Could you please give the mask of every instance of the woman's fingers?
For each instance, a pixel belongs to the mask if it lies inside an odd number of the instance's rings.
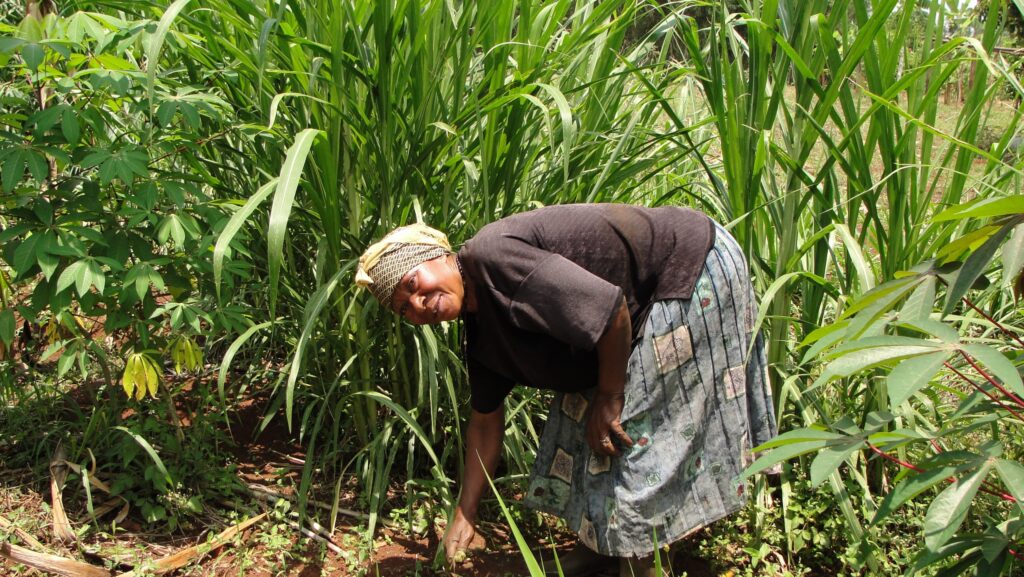
[[[450,563],[457,565],[465,561],[470,551],[486,549],[486,542],[482,535],[476,530],[474,525],[462,517],[457,516],[450,527],[444,538],[445,553]]]
[[[627,447],[633,447],[633,441],[621,426],[620,419],[622,408],[621,399],[596,397],[592,403],[586,430],[586,436],[588,444],[594,453],[604,456],[618,456],[620,452],[616,441]]]
[[[628,434],[621,425],[621,423],[617,420],[612,423],[612,430],[617,438],[627,447],[633,447],[634,442]]]

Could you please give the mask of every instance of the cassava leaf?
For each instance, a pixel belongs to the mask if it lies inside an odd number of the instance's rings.
[[[929,507],[925,517],[924,526],[925,542],[928,550],[935,551],[950,540],[955,535],[966,518],[974,497],[981,486],[992,466],[991,462],[986,460],[982,465],[942,491],[933,501]]]

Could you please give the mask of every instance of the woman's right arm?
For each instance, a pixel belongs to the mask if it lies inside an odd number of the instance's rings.
[[[488,487],[487,476],[493,478],[501,453],[504,429],[504,411],[502,406],[490,413],[482,413],[472,410],[467,430],[465,466],[458,505],[445,537],[445,548],[447,556],[450,561],[454,558],[457,551],[470,549],[476,535],[475,522],[478,507],[484,491]]]

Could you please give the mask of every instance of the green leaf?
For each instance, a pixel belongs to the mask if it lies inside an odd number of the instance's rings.
[[[969,218],[987,218],[1024,213],[1024,195],[1014,195],[1014,196],[995,198],[984,198],[949,208],[941,212],[931,219],[935,222],[939,222]]]
[[[974,284],[988,266],[995,252],[1012,229],[1010,225],[1005,225],[978,249],[971,254],[963,264],[947,294],[942,316],[948,315],[959,304],[960,300]]]
[[[154,89],[159,66],[159,61],[163,45],[172,23],[180,12],[190,0],[177,0],[169,6],[160,19],[156,30],[147,43],[146,52],[147,72],[146,76],[147,98],[150,104],[150,110],[152,115]]]
[[[835,229],[839,236],[843,241],[847,254],[854,266],[857,274],[862,291],[869,291],[875,286],[876,282],[874,274],[871,268],[870,262],[865,256],[859,244],[850,231],[848,226],[844,224],[836,224]]]
[[[286,407],[285,414],[288,427],[291,431],[292,421],[292,412],[294,401],[294,390],[299,374],[306,346],[312,335],[313,330],[319,318],[319,312],[324,307],[339,284],[343,274],[348,274],[348,268],[344,267],[312,295],[304,308],[303,315],[304,321],[302,330],[292,358],[286,389],[285,401]]]
[[[143,149],[132,149],[125,151],[120,155],[124,166],[136,175],[146,178],[149,176],[149,168],[148,170],[149,157]],[[130,177],[123,180],[130,182]]]
[[[776,448],[763,455],[752,463],[747,469],[743,471],[742,476],[747,477],[754,475],[775,465],[804,454],[817,451],[827,446],[828,442],[823,440],[819,441],[807,441],[790,444]]]
[[[0,310],[0,342],[2,342],[5,347],[10,347],[14,341],[16,326],[16,319],[13,309],[6,309]]]
[[[62,378],[74,364],[74,362],[78,356],[78,354],[74,348],[67,348],[62,354],[57,363],[57,377]]]
[[[76,110],[70,106],[65,108],[64,107],[61,124],[61,129],[67,143],[74,145],[78,143],[81,132]]]
[[[48,202],[42,199],[41,199],[33,204],[32,210],[34,215],[38,218],[40,222],[48,226],[53,223],[53,206]]]
[[[1017,500],[1016,504],[1022,513],[1024,513],[1024,466],[1017,462],[1004,459],[997,459],[995,463],[995,469],[1002,480],[1009,493]]]
[[[48,250],[46,246],[47,239],[45,236],[39,243],[35,256],[37,263],[43,273],[45,278],[49,281],[59,264],[59,258]]]
[[[13,54],[17,48],[25,43],[25,41],[21,39],[13,37],[8,37],[0,37],[0,54],[9,55]]]
[[[973,499],[992,466],[991,462],[987,460],[978,469],[965,476],[941,492],[930,505],[926,514],[924,523],[925,543],[929,550],[935,551],[951,539],[957,532],[965,519],[972,503]]]
[[[35,150],[27,150],[25,156],[26,161],[30,173],[37,183],[43,183],[48,179],[49,173],[49,165],[45,156]]]
[[[134,286],[137,298],[141,301],[149,291],[149,287],[152,285],[159,291],[164,290],[165,286],[161,275],[147,263],[139,263],[130,269],[126,274],[123,281],[125,286]]]
[[[43,62],[45,58],[45,49],[41,44],[34,42],[23,44],[21,50],[21,54],[27,67],[34,73],[37,72],[39,67]]]
[[[940,343],[916,337],[904,336],[881,335],[861,338],[843,343],[828,355],[832,358],[838,358],[856,351],[862,351],[868,349],[881,349],[903,347],[930,347],[933,351],[943,347]]]
[[[1003,245],[1001,255],[1003,266],[1002,276],[1004,285],[1010,286],[1017,278],[1024,266],[1024,224],[1020,224],[1015,226],[1009,240]]]
[[[99,169],[98,174],[100,180],[100,184],[105,186],[110,183],[119,176],[118,173],[119,163],[114,156],[103,162]]]
[[[1018,371],[1012,362],[996,349],[985,345],[977,344],[962,345],[963,350],[976,359],[987,368],[989,373],[1000,381],[1013,392],[1019,396],[1024,398],[1024,384]]]
[[[37,246],[43,234],[36,233],[29,236],[23,241],[19,245],[15,251],[12,265],[13,264],[16,272],[19,276],[24,275],[37,263],[36,252]]]
[[[278,286],[283,257],[283,251],[286,229],[294,198],[308,154],[314,140],[321,132],[315,129],[307,128],[300,133],[288,151],[280,172],[269,219],[267,238],[270,293],[270,317],[274,316]]]
[[[233,358],[239,349],[257,332],[272,326],[273,321],[267,321],[251,327],[234,340],[225,353],[220,365],[217,383],[219,396],[222,403],[226,403],[225,384],[228,369]]]
[[[168,484],[172,484],[172,480],[165,466],[156,451],[148,441],[138,434],[122,426],[115,426],[114,429],[119,430],[127,434],[149,455],[157,469],[163,476],[164,481]]]
[[[63,110],[69,108],[67,105],[55,105],[38,111],[32,114],[27,123],[35,125],[34,133],[38,136],[42,136],[56,124]]]
[[[157,119],[160,126],[168,126],[177,108],[177,103],[172,100],[166,100],[159,105],[156,112]]]
[[[215,286],[218,298],[220,298],[220,283],[222,275],[224,255],[234,237],[249,217],[256,209],[269,195],[278,182],[278,178],[274,178],[259,188],[231,217],[218,238],[213,252],[213,267]]]
[[[180,107],[181,112],[190,128],[195,129],[199,128],[201,121],[200,115],[196,107],[187,103],[182,103]]]
[[[90,275],[90,284],[96,287],[97,291],[101,294],[103,293],[105,286],[105,274],[97,261],[93,259],[88,259],[88,268]],[[80,296],[86,294],[80,291]]]
[[[81,161],[80,166],[83,168],[91,168],[102,164],[106,161],[111,158],[112,154],[110,150],[105,149],[101,149],[93,152],[88,155]]]
[[[900,310],[899,318],[903,321],[911,321],[917,319],[928,319],[933,311],[935,306],[936,296],[937,276],[929,274],[924,276],[908,298]]]
[[[814,428],[802,428],[785,432],[754,448],[754,452],[761,452],[766,450],[799,442],[814,441],[832,441],[842,439],[843,435],[830,431]]]
[[[854,452],[862,448],[866,444],[862,438],[849,438],[835,445],[831,445],[822,449],[812,462],[810,469],[812,487],[818,487]]]
[[[57,281],[56,292],[61,292],[74,284],[79,285],[85,281],[85,277],[88,273],[88,268],[86,260],[80,260],[71,264],[63,270]],[[84,291],[79,291],[79,294],[84,294]]]
[[[900,362],[889,374],[887,378],[887,386],[890,402],[893,407],[897,407],[910,398],[936,375],[950,354],[944,351],[914,357]]]
[[[950,345],[954,345],[958,344],[960,340],[959,335],[955,329],[945,323],[933,320],[923,317],[918,317],[910,320],[900,320],[895,324],[898,326],[911,328],[919,332],[937,337],[944,343]]]
[[[825,384],[836,377],[845,377],[864,370],[882,365],[892,361],[936,352],[936,347],[922,344],[917,346],[891,346],[859,350],[847,354],[828,364],[823,372],[810,388],[813,389]]]
[[[979,456],[957,452],[961,456],[967,458],[967,462],[921,464],[921,468],[927,468],[924,472],[913,474],[901,482],[887,495],[880,505],[870,524],[877,524],[886,518],[902,505],[934,486],[947,480],[956,475],[979,466],[982,460]]]
[[[158,228],[157,233],[157,237],[158,243],[162,245],[167,243],[168,238],[172,239],[178,248],[183,248],[185,237],[185,231],[183,226],[177,215],[172,214],[166,216]]]
[[[26,167],[26,150],[19,148],[8,155],[2,166],[2,175],[0,178],[2,181],[3,192],[7,193],[11,193],[19,181],[23,178]]]
[[[823,351],[843,339],[846,335],[846,330],[851,323],[851,319],[845,319],[836,322],[827,324],[814,330],[801,342],[801,346],[812,344],[808,349],[801,360],[801,364],[806,364],[812,359],[816,357]]]

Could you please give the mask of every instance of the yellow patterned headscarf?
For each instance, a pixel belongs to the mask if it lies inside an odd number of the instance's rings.
[[[381,304],[389,308],[396,286],[410,269],[426,261],[453,252],[446,236],[442,232],[422,224],[417,224],[397,228],[366,250],[359,260],[355,281],[357,285],[368,289]]]

